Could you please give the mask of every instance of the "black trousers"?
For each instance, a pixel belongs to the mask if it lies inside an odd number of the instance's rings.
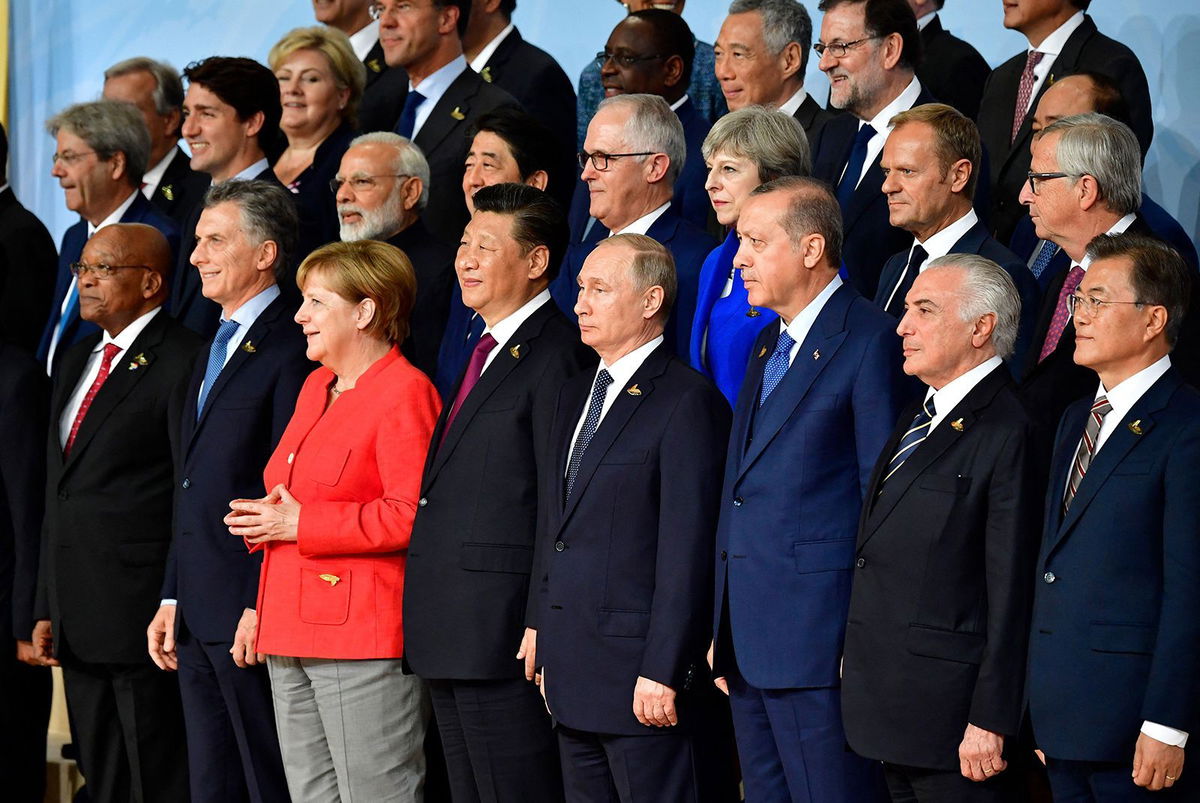
[[[19,661],[11,654],[0,660],[0,798],[17,803],[41,803],[45,793],[47,735],[52,696],[52,676],[49,668],[30,666]],[[13,651],[12,640],[6,642]]]
[[[566,799],[568,803],[696,803],[701,798],[691,736],[687,731],[665,728],[645,735],[627,736],[600,734],[575,730],[559,724],[557,729]]]
[[[957,771],[935,770],[897,765],[884,762],[884,776],[892,803],[1016,803],[1019,799],[1015,788],[1020,779],[1012,775],[1009,768],[990,779],[980,782],[970,780]]]

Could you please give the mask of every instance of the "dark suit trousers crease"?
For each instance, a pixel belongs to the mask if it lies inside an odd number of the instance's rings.
[[[645,735],[625,736],[599,734],[571,729],[560,724],[556,727],[567,803],[696,803],[700,798],[692,740],[688,732],[664,728]]]
[[[1185,762],[1184,772],[1180,779],[1172,788],[1153,792],[1134,784],[1131,777],[1132,767],[1132,756],[1129,763],[1111,762],[1065,761],[1047,757],[1047,769],[1055,803],[1150,803],[1157,800],[1166,803],[1184,803],[1198,800],[1197,787],[1187,776],[1189,768]]]
[[[16,803],[41,803],[45,794],[47,732],[51,708],[52,678],[49,668],[29,666],[10,656],[0,668],[0,787],[2,799]]]
[[[884,763],[884,776],[893,803],[1015,803],[1019,799],[1013,787],[1020,779],[1013,776],[1012,772],[1006,771],[989,780],[978,783],[966,778],[958,771],[935,770]]]
[[[505,680],[427,680],[445,757],[453,803],[561,803],[563,796],[557,744],[550,719],[537,687],[523,679]]]

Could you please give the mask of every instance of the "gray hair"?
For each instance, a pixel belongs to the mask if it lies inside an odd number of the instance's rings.
[[[281,278],[282,272],[297,249],[299,221],[295,205],[290,193],[277,183],[260,180],[239,180],[235,179],[212,185],[203,198],[203,209],[210,209],[224,203],[232,203],[239,207],[243,231],[256,246],[272,240],[276,245],[277,254],[273,267],[277,278]]]
[[[374,132],[361,135],[353,139],[348,147],[352,148],[360,145],[375,144],[386,145],[394,149],[395,154],[391,169],[394,174],[419,178],[422,183],[422,193],[417,205],[418,211],[423,211],[428,202],[431,181],[428,161],[419,146],[409,139],[392,132]],[[396,189],[399,191],[399,182]]]
[[[618,234],[600,241],[599,247],[625,245],[633,249],[634,255],[630,268],[630,273],[637,291],[642,292],[656,285],[663,289],[663,303],[658,315],[664,323],[668,317],[676,299],[678,287],[678,280],[674,260],[670,252],[662,244],[650,237],[638,234]]]
[[[795,175],[806,176],[811,173],[811,158],[808,140],[803,128],[795,118],[785,113],[760,106],[752,106],[728,113],[714,123],[701,148],[704,159],[711,161],[718,152],[748,159],[756,165],[761,183],[785,176]]]
[[[628,108],[631,114],[625,124],[623,132],[626,147],[633,151],[649,151],[666,154],[669,160],[665,181],[672,187],[679,175],[686,159],[686,142],[682,125],[675,113],[661,96],[648,94],[615,95],[599,103],[598,110],[609,108]],[[635,157],[642,161],[647,157]]]
[[[1012,355],[1018,332],[1021,308],[1021,300],[1012,277],[994,261],[975,254],[951,253],[930,261],[922,273],[937,269],[958,268],[964,272],[960,293],[959,316],[965,322],[972,322],[989,313],[996,315],[991,341],[997,355],[1006,360]]]
[[[135,57],[118,62],[105,70],[103,79],[107,80],[138,72],[147,72],[155,79],[156,85],[152,95],[156,111],[160,116],[165,116],[174,111],[181,111],[184,100],[184,90],[179,73],[169,64],[146,57]]]
[[[1100,195],[1111,212],[1122,216],[1137,211],[1141,205],[1142,188],[1140,144],[1129,126],[1105,115],[1093,112],[1061,118],[1037,133],[1038,139],[1054,134],[1060,134],[1054,153],[1060,170],[1076,180],[1083,175],[1094,176],[1099,187]]]
[[[144,118],[132,104],[116,101],[100,100],[70,105],[46,121],[46,130],[55,138],[60,130],[65,130],[83,140],[104,161],[119,153],[124,154],[126,162],[126,177],[132,186],[137,187],[146,171],[151,147],[151,140]]]
[[[797,75],[803,78],[807,65],[812,43],[813,27],[811,18],[805,7],[795,0],[733,0],[728,10],[729,15],[752,12],[757,12],[761,15],[764,43],[771,52],[776,55],[782,52],[787,45],[795,41],[801,48],[801,65]]]
[[[840,206],[829,185],[814,178],[798,176],[787,176],[763,184],[752,191],[750,197],[768,194],[772,192],[784,192],[790,194],[788,207],[778,222],[788,236],[793,251],[803,238],[811,234],[820,234],[825,241],[824,252],[826,266],[836,270],[840,267],[843,241],[843,224]]]

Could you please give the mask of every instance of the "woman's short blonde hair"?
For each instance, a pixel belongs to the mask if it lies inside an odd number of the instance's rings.
[[[336,86],[340,89],[349,89],[350,93],[346,106],[341,112],[343,119],[355,124],[357,111],[366,84],[366,68],[355,54],[345,33],[337,29],[322,25],[294,28],[283,36],[271,49],[268,56],[268,62],[272,71],[277,71],[287,59],[300,50],[314,50],[324,55],[330,67]]]
[[[339,296],[354,304],[368,298],[375,303],[376,313],[364,332],[395,345],[401,345],[409,333],[411,315],[416,293],[416,276],[411,262],[404,252],[394,246],[379,241],[364,240],[352,242],[335,242],[316,249],[301,264],[297,273],[297,284],[302,291],[308,279],[315,276],[327,287]]]

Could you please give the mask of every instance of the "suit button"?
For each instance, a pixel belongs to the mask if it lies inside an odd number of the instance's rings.
[[[564,542],[560,540],[555,542],[554,548],[558,552],[562,552],[565,550],[566,546]]]
[[[865,558],[859,557],[856,562],[856,567],[861,569],[865,567],[866,563]]]
[[[720,558],[723,562],[727,560],[727,552],[723,550],[720,554]]]
[[[423,497],[419,499],[418,504],[421,508],[427,506],[428,502],[427,498]]]
[[[736,507],[742,507],[744,499],[740,497],[736,497],[733,501],[733,505]]]
[[[1047,571],[1043,576],[1044,582],[1048,584],[1052,584],[1057,580],[1056,576],[1053,572]]]
[[[289,465],[293,464],[295,456],[295,454],[294,453],[290,453],[287,458],[287,462]]]
[[[183,489],[187,489],[190,488],[190,478],[184,478],[181,484]]]

